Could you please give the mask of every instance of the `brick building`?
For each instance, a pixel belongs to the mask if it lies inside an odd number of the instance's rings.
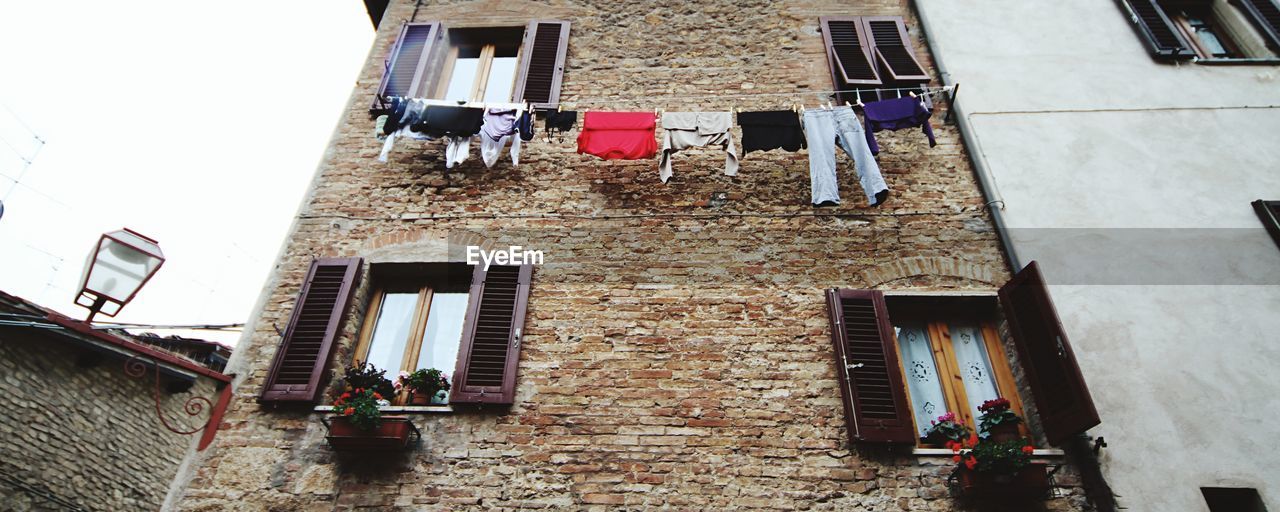
[[[160,507],[185,455],[206,440],[199,428],[213,413],[218,389],[224,389],[230,377],[177,353],[148,343],[151,339],[100,329],[0,291],[0,411],[0,511],[83,511],[154,510]],[[204,347],[215,345],[201,340],[160,338],[169,342]],[[169,430],[165,424],[192,434],[184,436]]]
[[[934,116],[935,148],[916,130],[879,133],[879,164],[893,193],[885,205],[868,207],[848,157],[838,157],[842,204],[818,209],[810,204],[808,153],[775,151],[745,154],[737,177],[724,176],[725,154],[706,148],[679,152],[671,182],[660,183],[656,160],[603,160],[576,152],[572,137],[537,136],[522,147],[518,167],[503,158],[490,170],[474,158],[447,170],[443,141],[400,140],[383,164],[369,106],[390,95],[440,97],[462,76],[474,96],[510,79],[514,97],[545,108],[584,111],[675,111],[781,110],[833,101],[830,90],[897,88],[940,85],[915,15],[904,1],[664,2],[394,2],[381,14],[378,38],[227,372],[237,375],[234,396],[212,449],[192,456],[166,502],[176,510],[250,510],[570,508],[789,508],[947,511],[965,506],[948,485],[953,452],[916,443],[925,419],[951,409],[970,419],[980,396],[966,400],[963,371],[973,370],[994,393],[1014,400],[1027,417],[1039,459],[1053,466],[1052,491],[1030,508],[1085,510],[1089,469],[1056,448],[1097,422],[1069,351],[1060,349],[1037,276],[1010,271],[956,127],[942,121],[949,104],[939,100]],[[455,380],[448,404],[385,409],[410,416],[422,440],[407,452],[368,458],[335,453],[325,441],[331,383],[353,361],[370,361],[387,370],[441,367]],[[542,252],[542,265],[466,267],[466,247],[503,248],[515,245]],[[939,403],[908,389],[902,361],[917,374],[934,374]],[[908,339],[922,341],[927,362],[899,356]],[[977,340],[976,351],[964,357],[950,344]]]

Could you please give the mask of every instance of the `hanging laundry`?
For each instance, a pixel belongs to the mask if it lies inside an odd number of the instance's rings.
[[[518,161],[521,139],[518,135],[520,120],[528,113],[513,109],[492,108],[485,113],[480,137],[481,141],[480,148],[482,160],[487,168],[491,168],[496,162],[502,149],[510,140],[511,146],[510,152],[513,166],[518,165]]]
[[[424,133],[417,132],[412,129],[414,125],[418,124],[425,114],[427,104],[424,100],[416,99],[391,98],[392,111],[382,129],[386,136],[382,149],[377,159],[381,162],[387,162],[391,151],[398,137],[409,137],[416,140],[432,140],[433,138]]]
[[[936,142],[929,119],[932,113],[928,108],[927,110],[919,98],[905,97],[868,103],[863,106],[866,128],[866,141],[873,155],[879,154],[879,147],[874,135],[874,131],[891,130],[897,130],[916,127],[921,127],[923,133],[927,136],[930,147],[936,146]]]
[[[738,160],[732,134],[732,114],[728,112],[669,112],[662,115],[662,126],[664,130],[662,153],[659,165],[660,179],[665,184],[673,174],[671,157],[673,153],[689,148],[713,145],[719,145],[726,153],[726,162],[724,174],[728,176],[736,176],[738,168]]]
[[[565,133],[573,129],[577,122],[577,111],[568,111],[548,110],[545,115],[545,129],[548,141],[554,133],[561,138]]]
[[[809,150],[811,183],[811,203],[816,206],[828,203],[840,204],[836,167],[836,144],[840,146],[854,161],[862,188],[871,206],[878,206],[888,198],[889,191],[870,149],[862,127],[850,106],[842,106],[829,109],[805,110],[803,117],[804,130]]]
[[[584,116],[583,127],[578,137],[578,153],[592,154],[604,159],[625,159],[632,160],[652,158],[657,152],[657,145],[655,136],[656,120],[652,112],[586,112]]]
[[[775,111],[741,112],[737,114],[737,120],[742,129],[742,146],[744,155],[752,151],[766,151],[778,149],[794,152],[806,147],[805,139],[798,114],[790,110],[777,110]]]
[[[520,134],[520,140],[527,142],[532,140],[534,135],[533,116],[531,111],[526,110],[521,113],[519,118],[517,121],[517,128]]]
[[[484,109],[471,107],[445,106],[431,105],[426,108],[425,114],[420,122],[414,125],[414,131],[421,132],[433,137],[450,137],[473,136],[479,133],[483,125]]]

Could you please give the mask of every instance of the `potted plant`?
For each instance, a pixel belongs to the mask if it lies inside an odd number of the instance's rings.
[[[390,390],[394,393],[394,387],[390,381],[380,376],[386,374],[369,365],[363,364],[348,369],[344,390],[333,402],[334,416],[324,421],[330,433],[325,437],[336,451],[358,452],[405,449],[408,445],[410,433],[416,433],[416,429],[405,416],[382,416],[381,407],[390,405],[382,391]]]
[[[948,446],[957,454],[952,458],[958,465],[953,477],[957,480],[962,496],[974,498],[1031,499],[1043,497],[1049,488],[1045,464],[1030,462],[1034,449],[1028,440],[1015,435],[1013,439],[996,439],[994,435],[983,439],[972,433],[968,438],[960,442],[948,442]],[[1007,423],[1016,427],[1017,422]]]
[[[410,403],[414,405],[430,405],[440,391],[449,391],[451,387],[446,375],[438,369],[433,368],[429,369],[419,369],[411,373],[402,372],[394,385],[398,389],[406,389],[410,395]]]
[[[985,401],[978,409],[983,413],[979,418],[978,429],[984,439],[990,438],[996,441],[1008,441],[1020,438],[1018,426],[1022,420],[1010,410],[1010,403],[1005,397]]]
[[[957,443],[969,438],[972,432],[968,426],[958,421],[955,413],[950,411],[932,420],[930,427],[921,438],[924,443],[934,445],[951,447],[951,443]]]

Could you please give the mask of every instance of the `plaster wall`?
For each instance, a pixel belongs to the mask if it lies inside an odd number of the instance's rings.
[[[1272,510],[1280,506],[1280,469],[1259,455],[1275,432],[1267,426],[1278,387],[1273,377],[1280,353],[1269,341],[1280,328],[1280,251],[1264,232],[1249,203],[1256,199],[1280,199],[1280,143],[1280,66],[1158,63],[1149,56],[1122,9],[1113,0],[1040,1],[917,0],[914,5],[931,22],[929,37],[952,82],[962,83],[959,102],[979,144],[974,150],[990,171],[1015,250],[1022,261],[1040,260],[1103,421],[1090,435],[1104,436],[1110,446],[1102,451],[1104,474],[1129,510],[1208,510],[1198,487],[1256,487]]]

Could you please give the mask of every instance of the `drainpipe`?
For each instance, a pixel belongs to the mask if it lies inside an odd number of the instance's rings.
[[[1003,249],[1013,273],[1018,272],[1023,266],[1018,257],[1009,236],[1002,213],[1005,201],[997,196],[985,157],[980,151],[974,132],[964,111],[954,100],[950,105],[954,114],[954,118],[974,168],[980,190],[986,202],[987,209],[991,216]],[[928,17],[918,4],[918,0],[911,0],[925,36],[926,42],[944,86],[951,84],[950,75],[944,64],[938,42],[929,36],[933,31]],[[999,207],[994,209],[991,205],[999,203]]]
[[[985,157],[981,152],[972,128],[962,108],[954,101],[949,105],[955,115],[956,123],[975,170],[979,187],[988,207],[1006,256],[1015,273],[1023,267],[1008,234],[1002,213],[1004,202],[996,193]],[[1081,474],[1081,481],[1089,499],[1100,512],[1114,512],[1117,507],[1114,493],[1102,474],[1095,447],[1091,448],[1086,437],[1080,434],[1065,447]],[[935,64],[944,85],[950,83],[950,75],[945,66],[939,41],[929,36],[933,31],[928,15],[919,5],[920,0],[911,0]],[[1000,203],[1000,208],[991,208],[993,203]]]

